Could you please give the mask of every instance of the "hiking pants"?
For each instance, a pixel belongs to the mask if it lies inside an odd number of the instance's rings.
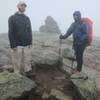
[[[11,50],[12,61],[12,65],[15,73],[19,73],[24,74],[26,72],[30,71],[31,69],[31,49],[27,47],[22,47],[24,48],[16,48]]]
[[[85,45],[77,45],[74,47],[75,53],[77,64],[77,69],[80,73],[82,70],[83,60],[83,56],[85,49]]]

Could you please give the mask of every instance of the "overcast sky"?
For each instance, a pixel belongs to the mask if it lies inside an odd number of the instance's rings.
[[[49,15],[53,17],[58,23],[62,32],[65,33],[67,29],[73,21],[73,19],[72,15],[75,10],[80,10],[82,14],[82,16],[86,16],[92,19],[94,23],[94,35],[96,36],[100,36],[100,10],[100,0],[26,0],[27,6],[28,4],[26,14],[30,17],[32,24],[32,29],[34,30],[38,30],[40,26],[40,25],[44,24],[45,17]],[[1,0],[0,3],[0,33],[9,31],[8,30],[8,20],[9,16],[13,14],[17,11],[17,6],[16,8],[17,3],[21,0]]]

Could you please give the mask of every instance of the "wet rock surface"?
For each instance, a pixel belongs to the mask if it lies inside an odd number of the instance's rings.
[[[30,78],[36,82],[37,86],[37,88],[34,95],[30,98],[34,98],[36,100],[85,100],[81,95],[77,88],[76,87],[72,82],[69,77],[70,77],[70,75],[62,73],[60,70],[56,69],[55,70],[49,69],[43,69],[39,67],[39,70],[38,68],[34,71],[32,72],[34,73]],[[65,77],[63,79],[59,78],[61,77]],[[65,78],[66,77],[68,78]]]
[[[48,49],[44,49],[38,48],[39,49],[34,49],[32,53],[32,66],[39,66],[43,68],[46,67],[51,67],[54,68],[52,67],[56,66],[54,67],[59,66],[60,63],[59,58],[59,54],[55,52]]]
[[[6,99],[4,98],[3,100],[99,100],[100,96],[100,77],[99,68],[100,64],[99,59],[100,61],[99,49],[100,51],[99,45],[98,47],[99,42],[94,42],[93,45],[86,50],[85,57],[84,66],[83,73],[85,72],[85,74],[90,78],[87,80],[77,79],[72,80],[70,79],[70,75],[68,74],[63,73],[64,70],[64,72],[69,73],[70,73],[72,66],[72,61],[69,60],[68,57],[73,57],[72,42],[71,40],[67,40],[63,41],[62,42],[63,45],[61,46],[62,52],[60,56],[59,53],[60,46],[59,42],[58,35],[43,33],[42,34],[39,33],[35,34],[34,33],[33,41],[32,60],[32,64],[33,70],[29,76],[27,76],[31,79],[26,79],[28,78],[24,77],[27,82],[26,82],[29,87],[30,87],[29,83],[34,84],[35,81],[37,86],[36,86],[35,90],[31,89],[30,90],[28,93],[23,94],[24,91],[25,93],[25,88],[28,86],[21,84],[25,87],[17,88],[15,87],[19,84],[15,81],[14,82],[16,83],[11,83],[14,85],[7,84],[5,85],[8,91],[8,94],[4,96],[6,96],[8,95],[10,97]],[[13,72],[13,70],[11,66],[11,59],[9,49],[8,42],[7,38],[2,37],[0,50],[0,71],[6,71]],[[6,77],[11,76],[10,79],[11,79],[13,75],[19,80],[21,79],[22,82],[22,79],[18,76],[13,74],[9,74],[5,77],[4,73],[3,76],[3,82],[5,82]],[[63,65],[60,61],[59,63],[59,57],[62,56],[63,58]],[[20,95],[20,98],[19,96],[15,97],[17,93],[21,94]],[[11,85],[11,90],[8,90],[8,86],[10,88]],[[1,75],[0,75],[0,81],[2,81]],[[13,92],[13,91],[17,91],[19,88],[19,92]],[[0,88],[2,89],[4,89],[2,85]],[[74,63],[74,68],[76,65],[76,63]],[[76,77],[76,74],[75,76],[72,77]],[[63,71],[62,71],[61,69],[63,69]],[[1,96],[3,98],[2,94]],[[0,98],[0,99],[1,100],[3,99]],[[78,77],[80,76],[79,74]],[[58,78],[53,78],[56,77]]]
[[[18,100],[23,100],[21,98],[25,97],[26,96],[30,95],[30,92],[34,90],[36,86],[35,82],[25,77],[20,75],[20,74],[11,73],[5,72],[1,73],[0,74],[0,100],[17,100],[18,97]]]
[[[89,68],[86,68],[85,66],[84,72],[83,72],[80,74],[76,74],[71,77],[76,77],[77,78],[81,76],[84,78],[84,77],[88,76],[88,79],[86,80],[82,79],[78,79],[76,80],[72,79],[72,81],[76,86],[79,90],[83,97],[87,99],[88,100],[99,100],[100,96],[100,74],[94,70],[93,70]]]

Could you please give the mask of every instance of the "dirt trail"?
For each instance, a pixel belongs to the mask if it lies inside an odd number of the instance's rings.
[[[69,78],[70,76],[66,74],[63,73],[57,69],[53,70],[54,69],[47,69],[49,70],[40,68],[36,69],[34,72],[33,70],[33,74],[30,78],[35,81],[37,85],[37,88],[34,94],[33,92],[32,95],[29,100],[61,100],[59,99],[58,99],[55,97],[52,98],[52,94],[51,96],[50,94],[52,90],[52,89],[56,89],[56,90],[60,91],[67,96],[71,97],[72,99],[73,100],[83,100],[80,94],[77,89],[71,81],[71,80],[68,79],[58,80],[53,79],[53,77],[62,77],[67,76]],[[48,98],[45,98],[45,96],[48,96]],[[44,99],[43,97],[44,95]]]

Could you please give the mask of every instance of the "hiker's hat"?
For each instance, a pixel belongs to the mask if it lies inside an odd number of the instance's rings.
[[[18,4],[18,8],[20,6],[23,6],[27,7],[27,5],[24,0],[22,2],[21,0]]]

